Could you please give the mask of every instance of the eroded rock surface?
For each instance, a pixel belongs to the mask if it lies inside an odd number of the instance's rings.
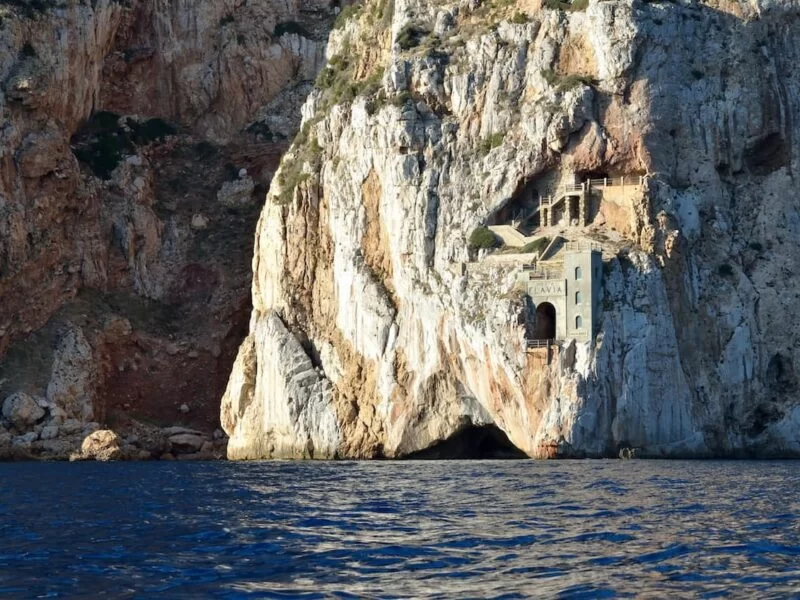
[[[76,420],[80,428],[93,421],[109,424],[140,418],[163,426],[177,424],[194,427],[209,435],[219,426],[219,402],[238,346],[247,332],[253,232],[261,204],[281,154],[299,126],[300,107],[323,61],[327,33],[336,14],[327,2],[278,2],[273,0],[172,2],[105,0],[58,2],[0,2],[0,257],[0,398],[19,393],[47,400],[48,419]],[[56,444],[59,438],[48,428],[44,438],[24,439],[22,445]],[[218,201],[219,190],[234,190]]]
[[[692,3],[592,1],[582,10],[540,7],[538,3],[370,1],[329,40],[329,64],[303,110],[305,129],[281,164],[261,215],[256,240],[250,333],[237,359],[221,409],[233,457],[395,457],[428,448],[470,426],[494,425],[529,456],[800,456],[798,381],[797,223],[793,172],[798,160],[800,81],[794,74],[800,34],[796,3],[779,1]],[[574,173],[581,177],[648,176],[638,201],[606,207],[590,226],[570,233],[604,247],[604,287],[599,333],[591,342],[564,341],[550,356],[524,352],[524,302],[515,288],[517,266],[485,261],[467,246],[471,230],[511,203],[525,186],[567,181]]]

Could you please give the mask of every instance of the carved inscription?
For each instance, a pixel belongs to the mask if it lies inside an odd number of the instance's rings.
[[[565,282],[562,280],[544,280],[542,281],[534,281],[529,283],[529,295],[534,296],[565,296]]]

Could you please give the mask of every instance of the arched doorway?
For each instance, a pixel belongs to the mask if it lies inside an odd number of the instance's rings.
[[[548,302],[542,302],[536,308],[535,335],[535,339],[544,340],[555,339],[556,335],[556,311],[554,306]]]

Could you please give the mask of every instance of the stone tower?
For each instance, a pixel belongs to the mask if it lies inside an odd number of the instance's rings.
[[[531,300],[536,314],[531,340],[561,340],[574,339],[588,342],[596,334],[602,296],[602,253],[588,244],[568,243],[563,254],[563,263],[541,262],[533,269],[523,271],[519,278]]]

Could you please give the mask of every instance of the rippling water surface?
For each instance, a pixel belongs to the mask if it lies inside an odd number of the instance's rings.
[[[462,462],[280,463],[0,464],[0,597],[56,597],[95,596],[152,598],[317,596],[568,597],[797,596],[800,592],[800,462],[505,461]]]

